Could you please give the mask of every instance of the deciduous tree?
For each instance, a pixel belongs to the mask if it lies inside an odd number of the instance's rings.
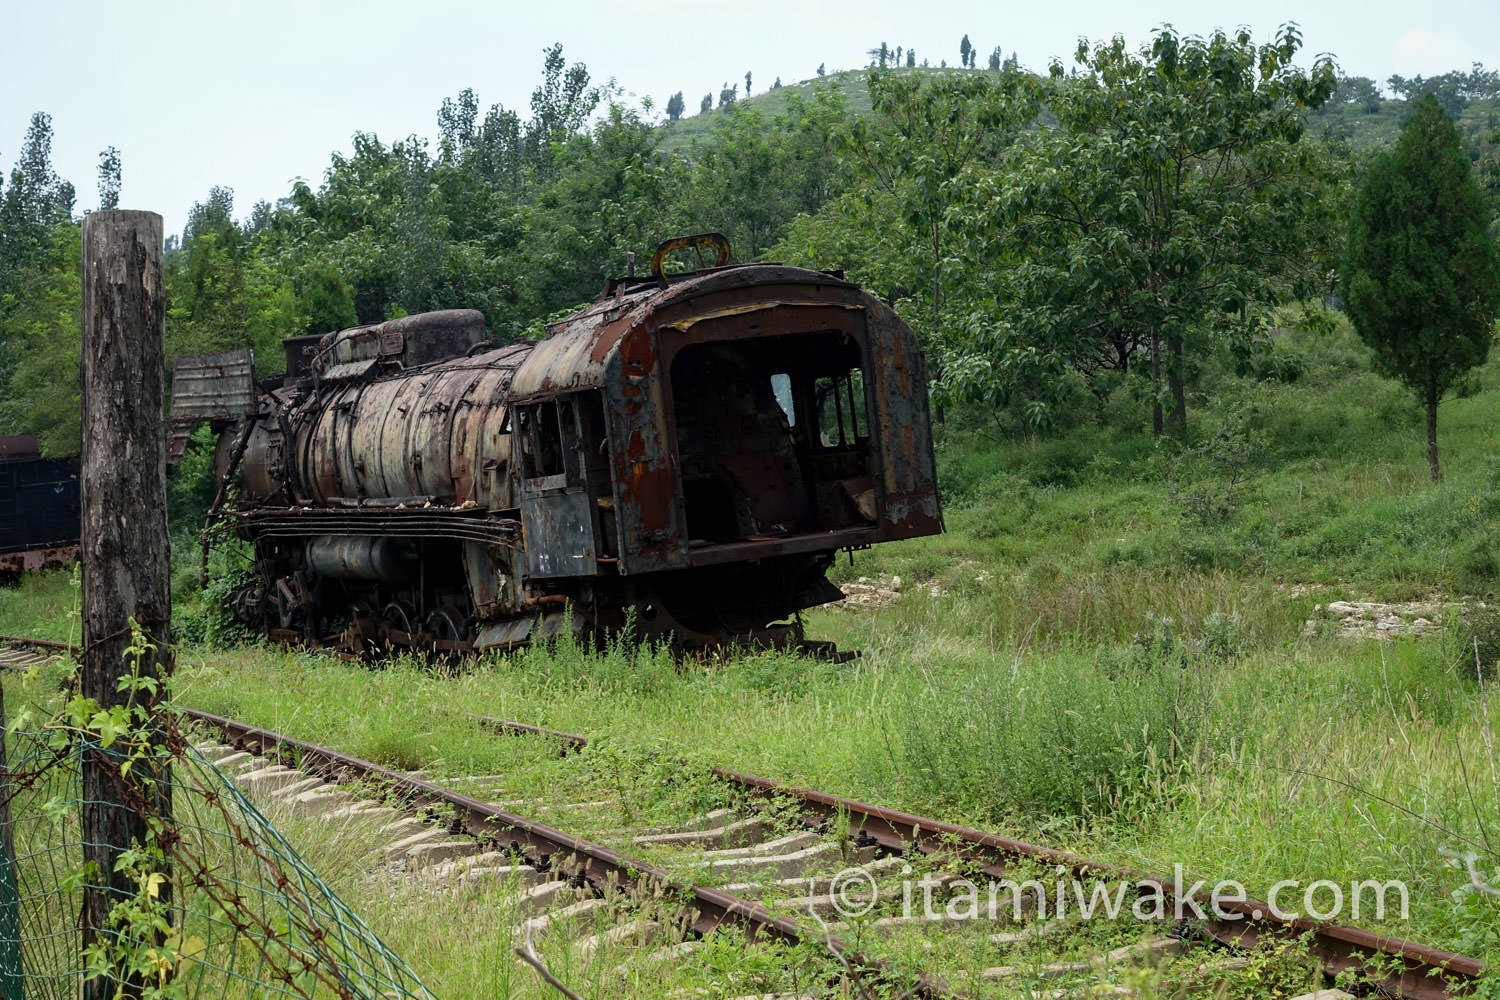
[[[861,256],[880,260],[878,267],[861,270],[862,277],[887,294],[909,301],[907,317],[931,344],[949,328],[944,318],[953,288],[973,275],[973,260],[955,252],[964,222],[979,213],[972,197],[1004,148],[1037,111],[1035,87],[1029,78],[982,75],[921,75],[872,70],[867,74],[873,113],[850,122],[837,136],[851,173],[854,199],[877,200],[873,215],[894,217],[895,226],[866,238],[882,245]],[[841,217],[856,218],[868,214],[861,208],[841,203],[828,206],[826,224],[838,228]],[[803,229],[796,238],[803,247],[821,244],[847,245],[847,241]]]
[[[1330,59],[1319,57],[1309,72],[1292,65],[1302,39],[1290,24],[1270,44],[1256,46],[1248,31],[1186,38],[1165,27],[1139,52],[1130,51],[1122,38],[1094,46],[1082,41],[1075,56],[1082,73],[1068,76],[1059,62],[1052,65],[1050,106],[1059,123],[1029,133],[999,183],[995,200],[1010,253],[1020,263],[997,274],[1011,304],[1008,321],[994,328],[986,350],[1011,384],[1044,384],[1064,368],[1106,364],[1129,368],[1138,343],[1149,350],[1154,433],[1162,433],[1165,401],[1177,433],[1186,428],[1185,378],[1188,355],[1212,343],[1243,342],[1262,327],[1257,321],[1272,304],[1313,288],[1334,256],[1338,200],[1328,194],[1338,175],[1303,139],[1306,110],[1323,104],[1333,89],[1336,69]]]
[[[122,177],[122,167],[119,151],[115,146],[110,146],[100,153],[98,169],[98,188],[100,199],[99,209],[104,210],[114,209],[118,206]]]
[[[1378,367],[1413,390],[1426,411],[1428,458],[1433,480],[1441,475],[1437,438],[1437,406],[1462,375],[1486,360],[1494,335],[1494,323],[1500,299],[1500,261],[1495,244],[1485,231],[1486,205],[1457,130],[1431,92],[1417,103],[1393,150],[1377,158],[1361,183],[1341,269],[1345,308],[1361,338],[1374,350]]]

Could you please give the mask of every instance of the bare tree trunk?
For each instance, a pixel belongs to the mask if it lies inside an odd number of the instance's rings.
[[[1173,409],[1171,417],[1174,435],[1180,438],[1186,438],[1186,417],[1184,371],[1183,365],[1184,355],[1183,339],[1179,333],[1168,336],[1167,340],[1171,357],[1168,366],[1168,382],[1173,401]]]
[[[165,375],[162,218],[155,213],[111,210],[88,215],[82,225],[82,549],[83,667],[80,693],[105,708],[147,698],[144,692],[118,689],[136,667],[143,676],[165,676],[171,670],[169,545],[165,511],[165,430],[162,411]],[[122,775],[119,755],[86,735],[82,768],[82,834],[85,861],[93,866],[84,892],[82,920],[84,946],[117,933],[107,922],[113,904],[136,893],[130,877],[114,870],[121,851],[150,843],[149,815],[170,819],[169,774],[147,762]],[[141,984],[98,977],[83,983],[83,1000],[104,1000],[122,989],[127,996],[138,995]],[[156,649],[136,663],[126,662],[134,621]]]
[[[1429,393],[1427,400],[1427,452],[1432,480],[1436,482],[1440,481],[1441,476],[1437,438],[1437,418],[1438,398],[1435,393]]]
[[[1152,328],[1149,345],[1152,376],[1152,436],[1159,438],[1162,434],[1164,429],[1163,410],[1160,397],[1162,377],[1161,340],[1158,329]]]

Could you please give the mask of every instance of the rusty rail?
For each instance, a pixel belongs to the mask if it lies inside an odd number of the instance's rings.
[[[1239,919],[1206,916],[1199,926],[1216,941],[1235,948],[1253,947],[1263,937],[1290,939],[1311,933],[1313,951],[1329,974],[1359,970],[1392,995],[1417,1000],[1447,1000],[1486,972],[1478,959],[1353,927],[1277,917],[1267,903],[1249,899],[1218,899],[1218,909]],[[1175,902],[1174,882],[1062,851],[813,790],[792,787],[770,779],[720,768],[710,769],[716,777],[760,795],[794,799],[804,807],[804,822],[813,827],[846,819],[864,840],[892,852],[942,853],[972,862],[992,877],[1002,877],[1016,859],[1024,859],[1063,866],[1076,875],[1108,876],[1152,887]],[[550,737],[576,753],[589,743],[582,735],[483,716],[480,723],[500,732]],[[1400,971],[1387,971],[1397,962]]]
[[[656,879],[694,896],[700,902],[700,931],[728,921],[742,924],[752,936],[761,932],[800,940],[806,933],[798,923],[774,916],[754,903],[712,889],[685,885],[651,866],[534,821],[509,814],[427,782],[294,738],[191,709],[178,709],[185,715],[217,727],[243,745],[256,745],[267,752],[292,748],[329,774],[360,774],[407,792],[417,803],[454,805],[473,836],[494,841],[496,828],[514,831],[510,847],[543,858],[559,852],[577,855],[590,882],[602,885],[609,880]],[[1206,918],[1199,926],[1215,940],[1235,948],[1252,947],[1264,937],[1288,939],[1311,933],[1313,950],[1330,974],[1359,969],[1392,995],[1417,1000],[1447,1000],[1484,974],[1487,966],[1475,958],[1350,926],[1276,917],[1267,903],[1250,899],[1218,899],[1220,909],[1240,919]],[[792,787],[768,778],[714,767],[714,776],[759,795],[794,799],[804,807],[804,823],[817,827],[844,817],[867,841],[893,852],[945,853],[972,862],[992,877],[1001,877],[1018,858],[1060,865],[1079,875],[1109,876],[1154,887],[1168,899],[1175,899],[1172,881],[1054,849],[813,790]],[[549,738],[560,742],[564,752],[578,752],[589,743],[584,735],[483,716],[481,723],[501,733]],[[77,654],[76,645],[0,634],[0,643],[23,644]],[[872,970],[882,969],[880,961],[855,953],[835,937],[828,943],[845,960]],[[943,984],[923,978],[919,984],[922,995],[945,995]],[[1371,966],[1398,961],[1400,971],[1379,971]]]
[[[73,644],[49,640],[7,635],[0,635],[0,645],[29,646],[60,652],[66,652],[75,657],[80,653],[80,647]]]
[[[713,888],[689,884],[652,865],[542,823],[503,810],[430,782],[309,742],[210,713],[178,707],[180,716],[214,727],[227,742],[260,755],[292,756],[298,768],[335,782],[352,778],[378,784],[401,795],[410,805],[450,811],[454,829],[513,854],[544,871],[556,868],[602,892],[612,887],[659,886],[688,900],[695,932],[704,934],[723,924],[739,926],[750,940],[765,937],[797,942],[808,940],[823,943],[842,964],[884,977],[905,979],[911,995],[938,999],[953,995],[943,983],[929,977],[899,974],[883,961],[857,951],[834,935],[776,915],[754,902]]]

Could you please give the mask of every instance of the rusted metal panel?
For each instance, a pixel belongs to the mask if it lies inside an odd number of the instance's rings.
[[[249,347],[219,353],[187,356],[177,359],[174,366],[171,415],[174,424],[183,421],[238,420],[254,411],[254,356]]]
[[[526,541],[527,567],[530,576],[544,578],[591,575],[594,571],[595,552],[590,498],[580,489],[561,484],[555,487],[522,491],[521,509]]]
[[[0,553],[0,573],[28,573],[67,567],[78,560],[80,550],[77,544],[13,552]]]
[[[192,428],[203,422],[237,422],[255,414],[254,354],[248,347],[214,354],[184,356],[175,361],[172,385],[171,430],[168,449],[168,462],[175,462],[183,456]]]

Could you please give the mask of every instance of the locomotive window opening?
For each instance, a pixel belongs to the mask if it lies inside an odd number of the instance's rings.
[[[770,381],[774,397],[786,418],[789,427],[795,428],[797,423],[791,376],[785,372],[771,375]]]
[[[868,437],[868,418],[866,412],[862,370],[856,368],[834,376],[825,376],[815,379],[814,394],[820,445],[824,450],[839,450],[855,448],[864,444]]]
[[[594,391],[587,391],[578,394],[576,398],[579,420],[579,455],[584,476],[593,493],[597,496],[610,496],[608,468],[610,460],[608,430],[601,393]]]
[[[555,404],[558,418],[559,430],[559,473],[566,471],[571,482],[581,479],[581,447],[575,407],[570,399],[559,399]]]
[[[560,475],[564,472],[564,445],[559,419],[559,408],[556,401],[547,401],[518,409],[518,417],[520,426],[523,469],[526,478],[537,478]]]

